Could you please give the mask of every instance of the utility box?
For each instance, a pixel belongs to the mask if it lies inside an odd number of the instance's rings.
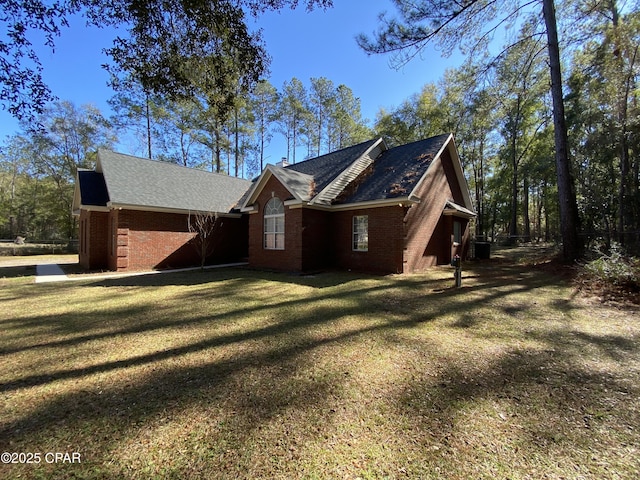
[[[475,242],[475,258],[481,260],[486,259],[490,259],[490,254],[491,246],[490,242]]]

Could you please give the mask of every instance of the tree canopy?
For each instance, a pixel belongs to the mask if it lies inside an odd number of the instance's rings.
[[[34,44],[37,38],[43,38],[45,46],[54,49],[56,40],[72,15],[81,15],[90,26],[118,26],[124,34],[114,39],[113,46],[107,50],[113,63],[108,66],[111,70],[124,72],[142,85],[147,92],[172,98],[193,97],[197,92],[218,93],[217,102],[226,108],[231,104],[236,80],[245,85],[258,80],[267,70],[269,62],[259,32],[250,32],[246,22],[246,15],[256,15],[269,9],[296,8],[299,2],[295,0],[119,0],[112,1],[79,0],[48,2],[44,0],[0,0],[0,58],[0,103],[19,120],[34,121],[55,96],[43,80],[42,65]],[[304,0],[305,8],[330,7],[332,0]]]
[[[381,109],[373,122],[361,118],[359,97],[346,85],[337,85],[329,78],[291,79],[278,88],[261,79],[252,90],[243,87],[253,81],[251,71],[233,67],[235,50],[220,42],[222,53],[196,66],[194,78],[184,83],[185,91],[174,96],[159,94],[144,86],[133,70],[115,71],[114,82],[122,82],[112,103],[115,115],[108,120],[92,107],[76,107],[65,102],[45,103],[44,113],[36,117],[44,131],[24,131],[0,145],[0,239],[18,234],[32,238],[66,238],[77,234],[69,206],[75,168],[89,166],[97,148],[118,142],[131,148],[130,153],[249,178],[260,172],[266,163],[285,159],[295,162],[382,135],[389,147],[447,132],[454,133],[478,216],[475,225],[476,238],[495,241],[564,240],[563,202],[557,159],[556,123],[552,121],[557,99],[552,96],[548,37],[540,35],[541,19],[527,16],[515,25],[504,49],[494,58],[476,55],[458,69],[446,71],[438,82],[427,84],[399,104]],[[580,239],[591,246],[620,244],[631,252],[640,253],[640,63],[637,56],[640,43],[640,14],[636,4],[622,8],[616,1],[602,3],[584,0],[558,12],[563,23],[577,19],[565,41],[562,69],[565,73],[562,100],[567,133],[566,158],[571,174],[570,192],[575,194]],[[201,78],[207,68],[224,70],[226,93]],[[269,141],[280,135],[286,144],[276,156],[269,158]],[[255,2],[259,8],[274,8],[295,2]],[[500,2],[491,7],[515,5],[522,11],[525,4]],[[242,2],[248,14],[252,13],[249,2]]]

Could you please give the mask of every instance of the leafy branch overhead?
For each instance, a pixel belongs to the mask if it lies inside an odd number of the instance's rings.
[[[402,0],[393,0],[399,17],[389,17],[386,13],[379,16],[380,27],[371,37],[361,33],[357,38],[359,45],[370,54],[393,53],[393,63],[399,66],[404,65],[422,52],[429,43],[437,43],[445,55],[449,55],[457,48],[467,52],[488,44],[496,30],[509,24],[525,9],[539,0],[520,2],[516,0],[467,0],[452,2],[445,0],[425,0],[417,2],[410,2]]]
[[[32,121],[55,96],[42,78],[43,67],[33,42],[35,38],[44,35],[44,45],[54,50],[56,38],[68,24],[67,19],[77,14],[85,18],[88,25],[121,27],[126,33],[114,39],[113,46],[106,50],[114,63],[106,67],[113,72],[124,72],[139,82],[147,91],[173,99],[203,96],[223,109],[231,103],[238,85],[245,90],[257,81],[268,69],[269,60],[259,32],[250,32],[246,22],[247,13],[253,15],[269,10],[298,7],[298,0],[143,0],[104,2],[93,0],[73,0],[69,2],[49,4],[43,0],[18,1],[14,0],[0,0],[0,24],[5,34],[0,36],[0,101],[6,109],[19,120]],[[305,0],[306,9],[331,7],[331,0]]]

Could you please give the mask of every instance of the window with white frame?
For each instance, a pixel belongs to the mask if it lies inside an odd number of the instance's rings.
[[[365,215],[361,216],[353,216],[353,251],[368,251],[368,216]]]
[[[273,197],[266,203],[264,210],[264,249],[284,250],[285,217],[284,212],[284,204],[279,198]]]
[[[460,244],[462,241],[462,224],[461,222],[456,220],[453,224],[454,230],[454,244]]]

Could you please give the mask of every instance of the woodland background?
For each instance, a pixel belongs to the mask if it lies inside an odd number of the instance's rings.
[[[346,85],[335,85],[330,78],[293,79],[275,87],[268,80],[246,81],[246,75],[229,73],[225,78],[236,83],[235,94],[215,102],[215,88],[208,86],[208,94],[177,98],[155,94],[122,70],[113,72],[112,115],[108,116],[91,105],[78,106],[63,100],[48,102],[35,118],[25,119],[21,132],[5,138],[0,145],[0,239],[54,240],[67,241],[77,237],[77,222],[70,212],[77,168],[93,168],[98,147],[115,148],[127,142],[152,159],[253,179],[265,167],[267,145],[278,136],[287,142],[282,154],[291,164],[382,135],[390,147],[448,132],[454,133],[478,216],[475,225],[476,239],[505,242],[560,241],[560,224],[554,158],[554,139],[546,38],[538,33],[540,19],[533,14],[516,23],[500,54],[469,56],[469,61],[459,68],[446,71],[438,83],[428,84],[397,106],[379,111],[375,119],[362,119],[359,96]],[[631,255],[640,253],[640,154],[639,88],[640,15],[637,7],[611,0],[606,2],[571,2],[558,6],[563,45],[564,96],[571,164],[580,219],[579,232],[585,244],[592,248],[621,244]],[[233,57],[224,65],[233,72]]]

